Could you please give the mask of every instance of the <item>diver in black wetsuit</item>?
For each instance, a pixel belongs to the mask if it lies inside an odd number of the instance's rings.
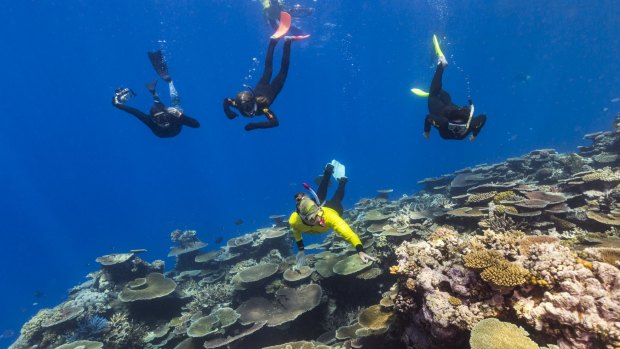
[[[198,121],[184,114],[180,106],[180,100],[171,78],[165,61],[160,51],[149,52],[149,57],[153,66],[161,78],[168,82],[171,99],[173,106],[168,108],[162,103],[156,91],[156,80],[146,86],[153,96],[153,104],[148,115],[135,108],[127,106],[124,103],[135,95],[131,89],[127,88],[118,88],[112,101],[113,106],[119,109],[127,112],[134,116],[144,123],[157,136],[163,138],[174,137],[180,133],[183,125],[195,128],[201,127]]]
[[[269,107],[273,103],[283,87],[286,79],[289,67],[291,45],[293,40],[303,39],[307,36],[287,36],[285,39],[284,47],[280,71],[273,80],[271,80],[273,69],[273,57],[275,47],[279,39],[274,37],[270,41],[266,57],[264,71],[262,76],[255,88],[248,87],[249,91],[242,91],[237,94],[235,99],[227,98],[223,101],[224,112],[229,119],[234,119],[238,115],[230,109],[231,106],[237,108],[242,115],[248,117],[254,117],[260,115],[265,115],[268,121],[250,123],[245,126],[246,131],[262,128],[263,129],[277,127],[279,124],[277,117]]]
[[[429,114],[426,116],[424,124],[424,137],[428,139],[430,134],[431,125],[437,128],[441,137],[445,139],[454,140],[461,140],[465,138],[471,133],[470,140],[473,141],[477,136],[486,122],[486,115],[482,115],[473,117],[473,104],[470,99],[468,107],[459,107],[453,103],[450,96],[446,91],[442,89],[442,77],[444,70],[447,65],[447,61],[444,56],[439,47],[436,37],[434,37],[435,48],[439,58],[438,65],[432,81],[428,95],[428,104]]]
[[[262,3],[264,16],[269,25],[275,30],[279,27],[280,13],[283,11],[289,13],[294,18],[302,18],[307,17],[313,14],[314,10],[313,8],[303,6],[299,4],[296,4],[291,7],[286,6],[282,0],[263,0]],[[288,32],[292,35],[301,36],[306,34],[304,31],[292,24]]]

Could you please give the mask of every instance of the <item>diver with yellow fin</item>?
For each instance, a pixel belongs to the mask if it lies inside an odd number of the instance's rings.
[[[421,97],[428,97],[428,104],[429,114],[426,116],[424,124],[424,137],[428,139],[430,136],[431,125],[436,128],[442,138],[452,140],[461,140],[465,138],[471,133],[470,137],[470,141],[474,141],[477,136],[486,122],[486,115],[474,116],[474,106],[470,98],[469,102],[469,106],[459,107],[453,103],[449,94],[442,87],[442,78],[444,70],[448,63],[440,47],[436,36],[434,34],[433,41],[438,60],[437,68],[432,81],[429,93],[417,88],[410,89],[413,93]]]
[[[291,18],[289,14],[281,11],[281,15],[278,30],[271,36],[265,61],[265,65],[263,74],[257,85],[253,88],[248,85],[244,85],[248,90],[237,93],[236,99],[226,98],[223,103],[224,112],[229,119],[235,119],[238,115],[229,108],[235,107],[243,116],[252,118],[256,116],[263,115],[267,118],[267,121],[250,123],[245,126],[245,131],[277,127],[279,122],[276,116],[270,107],[282,89],[286,79],[289,67],[291,46],[293,41],[306,39],[310,35],[296,36],[285,36],[285,40],[280,70],[273,80],[271,80],[273,69],[273,57],[275,47],[280,38],[287,34],[290,28],[291,22]]]

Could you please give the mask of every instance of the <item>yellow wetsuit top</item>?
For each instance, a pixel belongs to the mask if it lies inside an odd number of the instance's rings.
[[[361,246],[361,242],[359,238],[335,210],[327,207],[323,207],[325,224],[322,226],[317,225],[315,226],[311,226],[304,223],[299,215],[294,211],[289,218],[289,222],[295,241],[299,243],[302,239],[302,233],[309,234],[320,234],[325,233],[331,229],[332,229],[337,233],[345,240],[352,244],[354,247]]]

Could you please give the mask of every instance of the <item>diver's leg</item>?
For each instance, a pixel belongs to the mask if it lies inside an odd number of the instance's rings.
[[[333,165],[329,164],[328,163],[325,167],[322,179],[317,190],[317,195],[319,199],[321,202],[325,201],[327,195],[327,191],[329,183],[333,174],[334,169]]]
[[[174,85],[172,79],[168,84],[170,97],[171,101],[171,106],[177,109],[182,112],[183,110],[180,104],[181,100],[179,95]]]
[[[154,104],[159,104],[163,105],[158,94],[157,93],[156,89],[157,79],[156,79],[150,83],[149,82],[146,86],[149,91],[152,95]]]
[[[339,216],[343,214],[344,210],[342,203],[345,193],[345,188],[347,181],[347,177],[342,177],[338,179],[338,187],[332,198],[326,205],[331,208],[338,212]]]
[[[429,92],[430,96],[439,96],[439,95],[442,90],[442,77],[444,70],[443,64],[439,64],[438,63],[437,68],[432,81],[431,83],[430,90]]]
[[[283,87],[287,76],[290,62],[290,58],[291,46],[293,39],[286,39],[285,41],[280,71],[270,84],[273,90],[275,95],[277,96]]]
[[[265,60],[264,72],[261,78],[258,83],[258,85],[265,84],[269,84],[273,71],[273,58],[275,47],[279,39],[271,39],[268,48],[267,54]]]

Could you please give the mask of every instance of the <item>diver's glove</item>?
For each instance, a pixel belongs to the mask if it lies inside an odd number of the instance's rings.
[[[303,251],[299,251],[296,256],[296,267],[299,268],[300,268],[306,265],[306,259],[304,251],[302,250]]]
[[[364,264],[369,263],[367,262],[372,261],[376,262],[377,260],[377,258],[371,256],[362,251],[358,252],[358,255]]]

